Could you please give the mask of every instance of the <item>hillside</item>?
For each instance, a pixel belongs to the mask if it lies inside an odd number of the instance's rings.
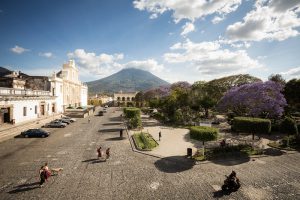
[[[90,94],[101,93],[111,93],[118,92],[122,90],[124,92],[143,91],[152,88],[158,87],[164,85],[169,85],[169,83],[163,80],[158,77],[147,71],[142,70],[134,68],[127,68],[120,71],[105,78],[90,82],[87,82],[88,87],[89,91]]]

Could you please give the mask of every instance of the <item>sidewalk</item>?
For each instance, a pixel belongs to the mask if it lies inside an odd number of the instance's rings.
[[[60,118],[62,114],[54,114],[56,115],[52,115],[39,118],[35,120],[31,120],[13,125],[14,124],[4,124],[0,126],[0,142],[2,142],[9,139],[14,137],[14,136],[18,135],[23,131],[33,128],[39,128],[44,124],[49,122],[55,119]]]
[[[190,139],[189,135],[189,131],[188,129],[159,126],[152,126],[150,127],[146,127],[141,131],[147,132],[152,135],[155,140],[159,143],[159,146],[155,148],[151,151],[146,153],[155,155],[161,157],[185,156],[187,155],[187,148],[192,148],[192,152],[196,152],[197,148],[202,146],[202,142]],[[132,130],[128,132],[130,136],[134,134],[136,132],[141,132],[139,131],[132,131]],[[160,142],[158,134],[160,131],[162,135],[161,140]]]

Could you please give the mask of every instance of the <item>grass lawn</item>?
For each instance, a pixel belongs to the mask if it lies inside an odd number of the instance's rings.
[[[150,134],[142,132],[138,133],[136,133],[133,135],[134,141],[136,145],[139,150],[151,150],[157,146],[158,146],[158,144],[153,138]]]

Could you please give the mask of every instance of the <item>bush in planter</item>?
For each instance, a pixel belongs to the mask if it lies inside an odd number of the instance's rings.
[[[276,132],[280,131],[281,121],[282,120],[271,120],[271,132]]]
[[[245,117],[236,117],[233,119],[232,126],[232,130],[239,132],[250,133],[252,133],[254,140],[254,134],[265,134],[270,133],[271,129],[271,121],[268,119],[257,118]]]

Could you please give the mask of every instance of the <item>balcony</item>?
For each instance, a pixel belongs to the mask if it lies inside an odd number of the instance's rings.
[[[31,97],[42,96],[51,96],[51,95],[50,91],[36,90],[23,89],[7,88],[0,87],[0,96],[11,96],[13,97],[22,96],[20,97],[25,96]]]

